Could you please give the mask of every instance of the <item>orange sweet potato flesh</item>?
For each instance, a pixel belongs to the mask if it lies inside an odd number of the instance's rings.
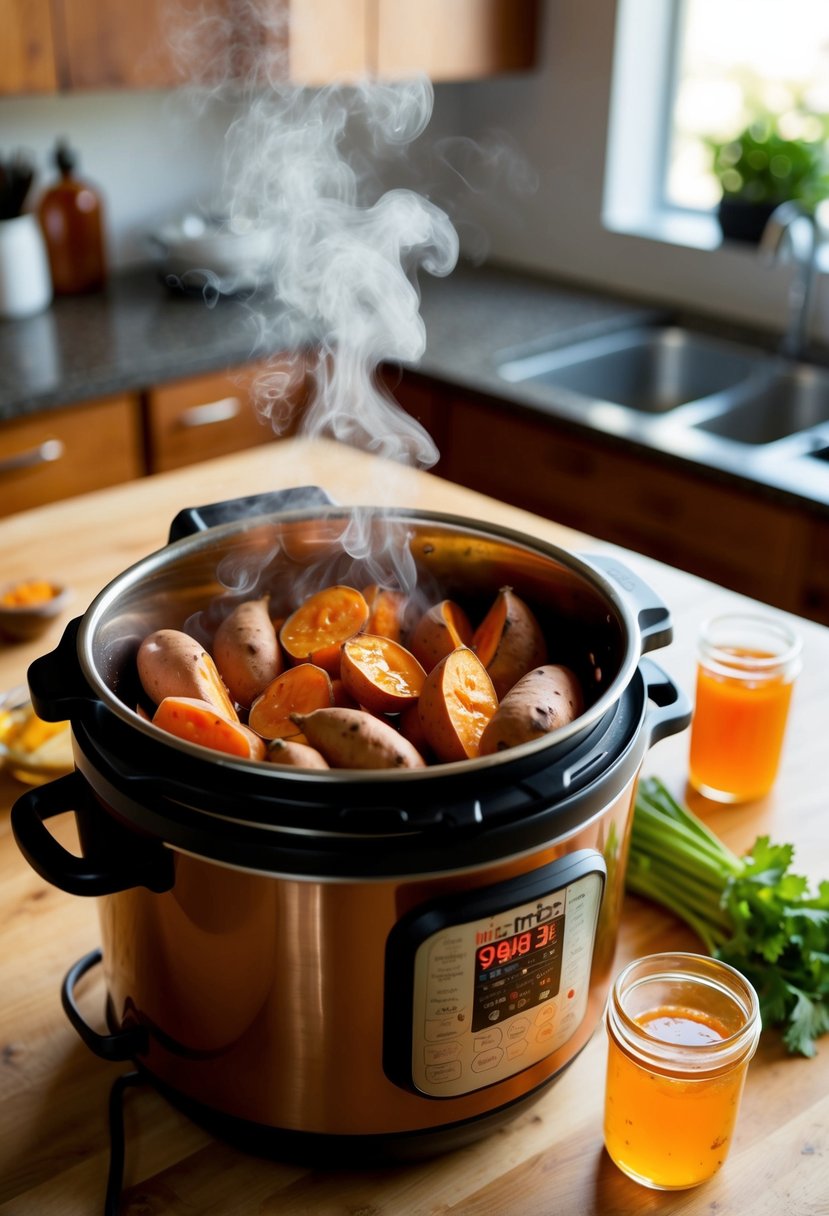
[[[275,678],[252,704],[248,716],[248,726],[264,739],[287,738],[297,736],[299,728],[290,716],[295,713],[308,713],[315,709],[332,706],[333,702],[332,680],[325,670],[312,664],[304,663],[288,669]]]
[[[248,759],[260,760],[265,758],[265,746],[263,740],[238,721],[225,718],[208,702],[193,698],[171,696],[164,699],[156,710],[152,720],[154,725],[180,738],[213,750]]]
[[[498,708],[498,702],[491,679],[477,655],[469,648],[459,647],[443,659],[427,676],[418,704],[421,726],[431,749],[441,761],[450,762],[477,757],[481,735]]]
[[[369,607],[369,615],[365,628],[367,633],[383,636],[397,642],[402,642],[403,624],[407,601],[406,595],[399,591],[381,587],[376,584],[372,584],[363,589],[362,593]]]
[[[502,587],[489,611],[475,632],[472,641],[474,650],[489,673],[499,700],[529,671],[547,662],[547,646],[543,632],[532,610],[510,587]]]
[[[410,650],[428,673],[439,661],[459,646],[471,646],[473,634],[472,627],[464,610],[452,600],[445,599],[431,607],[423,614],[414,629],[410,642]]]
[[[419,698],[426,676],[424,669],[413,655],[400,644],[386,637],[364,633],[343,643],[341,662],[341,678],[344,686],[358,704],[375,713],[399,713]]]
[[[340,648],[343,642],[364,629],[369,616],[369,607],[361,592],[352,587],[337,584],[312,594],[284,621],[279,633],[279,639],[284,651],[294,663],[310,662],[323,668],[333,677],[339,675]]]

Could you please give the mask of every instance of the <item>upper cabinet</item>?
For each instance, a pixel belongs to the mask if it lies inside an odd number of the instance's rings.
[[[245,74],[252,57],[265,50],[270,66],[277,65],[280,76],[307,87],[376,76],[391,80],[425,72],[435,81],[470,79],[533,66],[538,0],[342,0],[262,0],[257,4],[243,4],[236,0],[187,0],[183,5],[171,0],[0,0],[0,94],[14,95],[65,90],[170,88],[195,78],[201,80]]]

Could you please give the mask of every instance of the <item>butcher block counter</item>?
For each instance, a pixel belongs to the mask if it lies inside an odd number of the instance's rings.
[[[733,1148],[720,1174],[700,1189],[666,1194],[641,1188],[619,1173],[602,1148],[605,1036],[601,1027],[582,1053],[536,1104],[483,1141],[427,1162],[348,1172],[259,1159],[214,1140],[145,1086],[127,1092],[125,1103],[126,1154],[123,1213],[211,1216],[430,1216],[605,1216],[673,1213],[727,1216],[818,1216],[829,1212],[829,1037],[812,1060],[787,1056],[775,1032],[765,1033],[749,1073]],[[110,1087],[125,1065],[103,1063],[82,1044],[62,1013],[58,990],[68,966],[100,942],[94,901],[71,897],[43,882],[20,856],[11,832],[8,811],[22,787],[0,773],[0,1215],[5,1216],[87,1216],[102,1211],[109,1154],[107,1103]],[[0,647],[0,688],[23,683],[29,661],[55,646],[63,628],[113,576],[165,543],[168,524],[181,508],[298,484],[318,484],[341,503],[394,503],[497,522],[578,551],[608,550],[596,541],[430,476],[382,462],[334,443],[287,441],[7,518],[0,523],[0,567],[4,581],[38,575],[71,585],[75,598],[44,639]],[[743,852],[760,832],[796,845],[795,869],[815,880],[829,875],[829,806],[826,795],[826,728],[829,721],[829,630],[801,620],[805,662],[795,693],[783,765],[774,793],[763,802],[732,809],[713,807],[686,790],[688,732],[656,744],[646,758],[644,771],[661,776],[674,795],[687,801],[734,850]],[[693,692],[694,640],[699,622],[712,612],[747,603],[734,594],[633,554],[622,555],[672,609],[675,641],[655,657],[688,693]],[[692,933],[657,907],[629,895],[624,911],[616,964],[656,950],[700,948]],[[89,1018],[102,1026],[104,988],[98,978],[85,985],[81,1003]],[[55,830],[62,841],[72,842],[68,815]]]

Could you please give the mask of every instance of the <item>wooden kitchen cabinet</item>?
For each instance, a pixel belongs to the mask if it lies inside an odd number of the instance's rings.
[[[269,442],[279,437],[268,419],[262,417],[256,406],[256,384],[265,366],[253,364],[228,371],[193,377],[151,388],[146,394],[147,469],[154,473],[181,467]],[[288,422],[283,434],[294,433],[305,399],[304,377],[301,372],[278,407]],[[289,362],[286,358],[285,371],[293,376],[296,356]],[[279,360],[268,363],[268,373],[279,372]]]
[[[62,90],[168,88],[191,82],[208,84],[248,75],[254,62],[272,79],[283,78],[305,86],[354,81],[377,75],[390,80],[425,72],[434,80],[463,80],[532,66],[538,0],[363,0],[259,0],[259,4],[241,5],[232,0],[142,0],[0,0],[0,94],[12,95]]]
[[[0,515],[6,515],[90,491],[122,483],[143,474],[138,398],[129,395],[111,397],[62,409],[51,410],[0,423]]]
[[[748,491],[603,443],[600,437],[584,437],[550,419],[528,417],[506,404],[451,393],[441,408],[450,419],[440,472],[452,480],[616,544],[620,544],[786,610],[808,611],[803,604],[803,575],[808,534],[802,511],[760,499]],[[829,578],[824,591],[812,588],[813,601],[822,593],[827,617],[809,611],[816,620],[829,618]],[[825,546],[824,569],[829,558],[829,527],[820,542]]]
[[[0,0],[0,95],[35,94],[55,91],[58,86],[50,0]]]

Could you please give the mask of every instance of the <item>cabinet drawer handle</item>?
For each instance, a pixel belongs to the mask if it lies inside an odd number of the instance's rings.
[[[57,461],[63,457],[65,450],[63,441],[56,439],[49,439],[35,447],[6,458],[0,461],[0,474],[37,466]]]
[[[178,425],[184,428],[196,428],[231,420],[240,414],[241,403],[238,397],[226,397],[216,401],[192,407],[184,411],[178,419]]]

